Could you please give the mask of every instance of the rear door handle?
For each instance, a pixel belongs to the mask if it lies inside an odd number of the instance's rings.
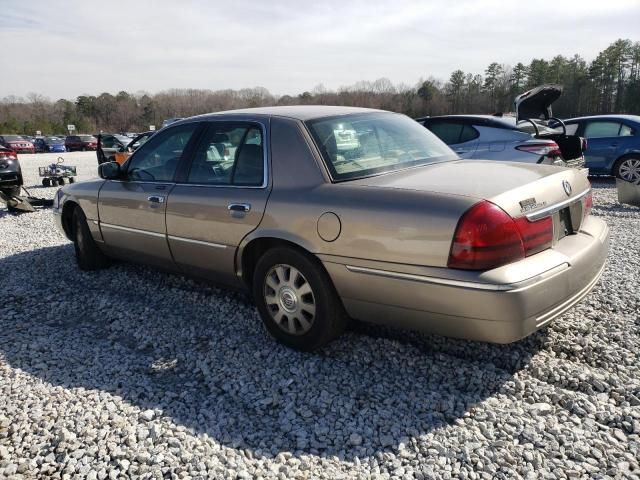
[[[165,202],[165,197],[163,196],[153,195],[148,197],[148,201],[152,203],[156,203],[160,204]]]
[[[233,203],[228,205],[228,210],[232,212],[241,212],[245,213],[250,211],[251,209],[251,205],[247,203]]]

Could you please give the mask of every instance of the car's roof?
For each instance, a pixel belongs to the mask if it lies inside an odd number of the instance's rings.
[[[618,115],[610,114],[608,115],[598,115],[578,117],[567,119],[566,118],[565,122],[569,122],[585,120],[595,120],[600,119],[607,120],[605,119],[612,120],[627,120],[635,122],[640,124],[640,116],[636,115],[630,115],[622,114]]]
[[[281,106],[250,108],[217,112],[191,117],[201,119],[213,118],[220,115],[276,116],[292,118],[303,121],[325,117],[362,113],[385,112],[381,110],[353,107],[316,105],[298,105],[296,106]]]

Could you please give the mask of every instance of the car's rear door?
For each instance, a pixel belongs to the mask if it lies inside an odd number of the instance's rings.
[[[237,248],[244,237],[258,226],[262,218],[270,191],[269,187],[267,153],[268,123],[236,121],[211,121],[194,152],[191,163],[185,166],[168,198],[166,215],[168,240],[175,261],[188,273],[208,278],[219,282],[234,285],[239,281],[235,273],[235,256]]]
[[[585,120],[582,126],[580,135],[587,138],[587,148],[585,152],[586,166],[594,173],[600,173],[607,174],[611,173],[612,164],[616,160],[620,141],[619,134],[622,126],[621,122],[615,120],[601,119],[595,119],[591,120]]]
[[[165,217],[167,198],[175,184],[174,178],[180,160],[187,155],[201,127],[201,123],[188,123],[168,129],[160,133],[136,152],[127,163],[122,178],[117,180],[107,180],[99,192],[98,207],[100,228],[106,249],[115,255],[143,262],[164,265],[173,261],[167,240]]]

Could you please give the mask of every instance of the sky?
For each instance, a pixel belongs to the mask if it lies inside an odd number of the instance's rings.
[[[640,0],[591,1],[555,0],[520,1],[414,0],[381,1],[371,0],[270,0],[256,1],[154,0],[103,1],[85,0],[1,0],[0,39],[4,59],[0,83],[0,99],[9,95],[22,96],[32,92],[54,99],[121,91],[154,93],[172,88],[236,89],[261,86],[278,95],[302,93],[320,84],[331,90],[360,81],[386,77],[394,83],[415,84],[421,78],[434,77],[446,81],[453,70],[458,69],[479,74],[493,61],[510,65],[560,54],[568,56],[578,53],[589,61],[619,37],[640,41]]]

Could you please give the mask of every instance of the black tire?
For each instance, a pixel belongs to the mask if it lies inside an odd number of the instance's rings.
[[[347,323],[347,317],[339,297],[328,275],[316,259],[295,249],[284,247],[279,247],[267,251],[258,261],[254,271],[252,289],[255,302],[267,330],[279,342],[291,348],[302,351],[314,351],[326,345],[343,332]],[[304,310],[303,303],[304,296],[313,304],[315,313],[306,332],[299,319],[293,318],[286,320],[287,325],[291,326],[291,322],[300,327],[300,333],[286,332],[283,319],[280,326],[274,317],[279,313],[295,317],[307,312],[288,314],[275,300],[279,296],[274,288],[267,286],[267,275],[273,277],[273,269],[280,266],[293,267],[301,276],[302,285],[308,284],[311,290],[311,294],[305,294],[293,304],[296,309]],[[267,292],[274,292],[274,303],[267,305]],[[289,287],[284,284],[280,291]]]
[[[50,178],[50,185],[53,187],[57,186],[57,182],[58,183],[56,178]]]
[[[83,211],[79,207],[75,207],[73,214],[73,240],[75,249],[76,259],[78,266],[81,270],[89,271],[103,269],[109,266],[110,262],[108,257],[102,253],[96,244],[91,234]]]
[[[69,177],[68,180],[69,184],[71,184],[75,183],[75,178],[73,177]]]
[[[631,173],[631,169],[627,169],[625,177],[621,172],[621,168],[623,167],[623,164],[628,164],[629,167],[635,167],[635,171],[638,172],[638,166],[640,163],[640,155],[634,155],[630,156],[623,157],[617,160],[613,168],[612,174],[617,178],[634,183],[640,180],[640,176],[636,174]]]
[[[58,185],[63,186],[65,184],[65,180],[62,176],[61,178],[58,178]]]
[[[50,182],[49,178],[45,178],[42,180],[42,184],[44,188],[50,187]]]

